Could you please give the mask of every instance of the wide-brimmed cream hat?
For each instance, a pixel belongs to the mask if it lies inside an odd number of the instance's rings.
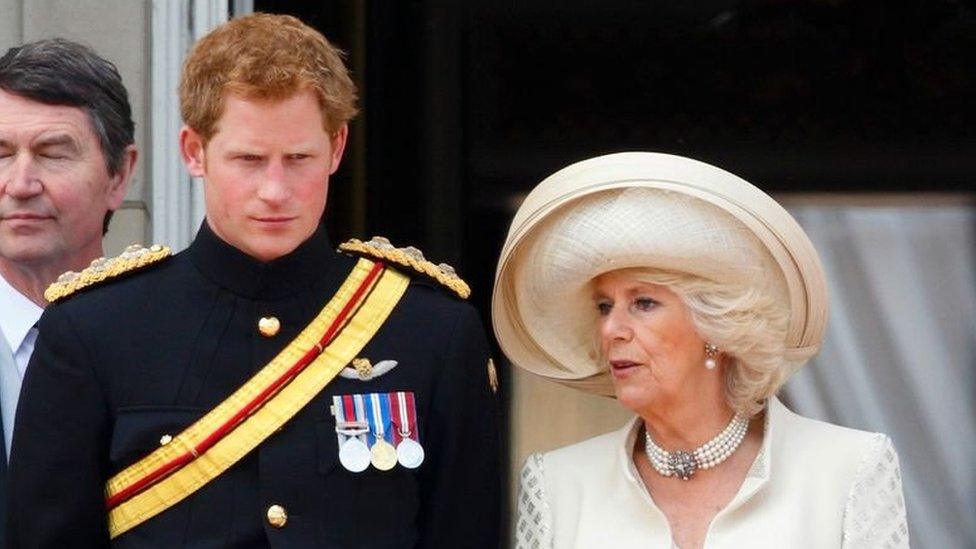
[[[599,274],[624,268],[643,267],[688,273],[719,282],[760,287],[775,298],[789,301],[790,319],[785,343],[787,360],[800,363],[818,352],[826,324],[827,295],[825,279],[819,257],[804,231],[784,208],[756,187],[733,174],[700,161],[661,153],[629,152],[602,156],[573,164],[546,178],[528,195],[516,213],[499,260],[492,301],[493,328],[503,351],[516,365],[534,373],[583,390],[613,395],[612,380],[596,355],[596,312],[588,283]]]

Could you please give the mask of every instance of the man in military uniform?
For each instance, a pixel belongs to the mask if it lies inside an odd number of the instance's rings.
[[[468,290],[447,266],[427,263],[416,249],[398,249],[381,239],[343,244],[348,253],[337,253],[321,227],[329,177],[339,167],[356,93],[337,51],[319,34],[292,17],[256,14],[221,25],[195,45],[185,65],[180,92],[184,123],[179,145],[190,173],[205,180],[206,220],[189,249],[170,258],[165,247],[137,248],[78,273],[70,273],[47,292],[56,303],[47,309],[21,401],[10,469],[8,539],[14,547],[498,547],[500,477],[496,401],[489,385],[488,348],[477,312],[460,299]]]

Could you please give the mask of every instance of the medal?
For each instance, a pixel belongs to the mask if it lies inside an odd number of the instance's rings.
[[[336,430],[340,437],[339,458],[340,462],[344,468],[352,472],[362,472],[370,465],[370,450],[360,437],[368,433],[369,429],[365,423],[355,422],[337,421]]]
[[[375,441],[370,450],[371,454],[371,463],[377,470],[387,471],[393,468],[397,462],[397,454],[395,449],[385,438],[386,428],[389,418],[389,402],[387,396],[374,393],[368,395],[370,408],[369,420],[372,427],[372,431],[375,436]]]
[[[398,462],[404,467],[411,469],[415,469],[421,465],[425,456],[422,446],[411,438],[404,437],[396,449],[396,454]]]
[[[423,448],[417,440],[418,435],[416,427],[417,423],[415,406],[413,393],[403,392],[397,392],[393,394],[396,401],[393,412],[394,420],[398,428],[397,433],[401,439],[396,447],[397,460],[404,468],[415,469],[421,465],[425,456]]]
[[[344,468],[352,472],[361,472],[369,467],[371,459],[371,453],[364,442],[359,438],[354,436],[348,438],[342,445],[339,450],[339,458],[340,462]]]
[[[371,457],[370,461],[375,468],[382,471],[387,471],[393,468],[398,461],[398,452],[390,443],[380,439],[373,446],[370,451]]]
[[[371,451],[363,439],[370,431],[368,423],[359,419],[363,417],[361,402],[357,402],[348,395],[333,397],[333,412],[336,418],[336,431],[338,439],[339,455],[339,462],[346,470],[357,473],[361,472],[368,468],[371,460]]]

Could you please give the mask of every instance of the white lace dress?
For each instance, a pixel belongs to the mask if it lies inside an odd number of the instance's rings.
[[[883,434],[857,431],[803,418],[787,410],[778,400],[771,398],[762,448],[737,495],[712,521],[704,544],[706,548],[731,547],[908,548],[908,531],[898,459],[890,438]],[[545,454],[530,455],[521,473],[515,540],[516,549],[553,549],[593,547],[675,547],[667,521],[649,496],[634,467],[629,454],[640,427],[636,417],[621,430]]]

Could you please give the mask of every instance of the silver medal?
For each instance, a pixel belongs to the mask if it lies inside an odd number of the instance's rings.
[[[405,468],[414,469],[420,466],[424,460],[425,454],[422,446],[417,442],[410,438],[404,437],[401,442],[397,445],[396,450],[398,462]]]
[[[340,462],[344,468],[352,472],[361,472],[369,467],[371,460],[371,453],[368,447],[360,438],[354,436],[347,439],[342,445],[339,450],[339,458]]]

